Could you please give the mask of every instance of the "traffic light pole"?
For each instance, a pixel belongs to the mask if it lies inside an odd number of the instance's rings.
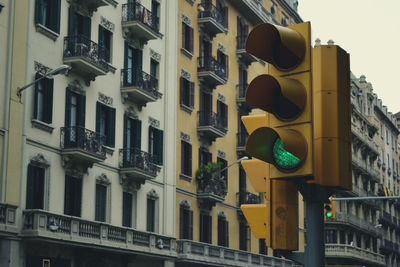
[[[292,260],[307,267],[318,267],[325,266],[325,254],[324,231],[324,203],[327,201],[330,194],[328,188],[320,185],[314,184],[298,183],[297,186],[304,199],[306,214],[306,230],[307,244],[305,248],[305,252],[301,253],[286,252],[282,251],[281,254],[287,258]]]

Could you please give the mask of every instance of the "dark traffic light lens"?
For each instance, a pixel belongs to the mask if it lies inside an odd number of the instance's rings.
[[[301,160],[289,152],[285,150],[283,146],[282,141],[279,137],[275,142],[273,148],[273,157],[275,162],[278,167],[284,170],[291,170],[296,168],[301,164]]]

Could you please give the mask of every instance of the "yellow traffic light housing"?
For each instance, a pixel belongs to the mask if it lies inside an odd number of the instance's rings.
[[[333,197],[329,197],[328,203],[325,203],[324,206],[324,213],[326,218],[331,219],[336,218],[336,211],[335,204],[333,200]]]
[[[259,108],[267,112],[267,124],[256,130],[249,131],[250,135],[246,144],[246,153],[271,164],[269,171],[271,179],[284,179],[301,177],[309,179],[313,174],[312,100],[311,79],[311,59],[310,22],[284,27],[266,23],[258,25],[250,32],[246,42],[246,51],[269,63],[269,74],[260,75],[250,82],[246,92],[246,102],[252,106]],[[246,117],[241,117],[246,126]]]

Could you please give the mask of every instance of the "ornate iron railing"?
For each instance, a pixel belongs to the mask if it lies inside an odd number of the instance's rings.
[[[219,172],[217,172],[210,174],[205,173],[204,170],[201,169],[197,170],[203,173],[199,176],[196,172],[197,192],[199,194],[211,194],[216,195],[220,197],[225,197],[227,193],[227,186],[224,178],[222,177],[221,176]],[[200,167],[205,169],[205,166]]]
[[[228,127],[227,122],[227,118],[219,115],[213,112],[205,111],[199,111],[198,114],[199,118],[198,122],[199,122],[198,126],[209,126],[214,127],[224,132],[226,132]]]
[[[88,152],[95,154],[102,157],[105,157],[105,151],[104,147],[106,140],[105,136],[93,131],[84,128],[80,126],[71,126],[67,127],[62,127],[60,132],[61,134],[61,149],[74,148],[81,149]]]
[[[74,57],[79,56],[83,57],[90,62],[108,71],[109,67],[108,62],[110,57],[109,51],[105,48],[92,41],[83,35],[78,35],[76,36],[70,36],[64,37],[64,51],[63,55],[65,58],[70,57]]]
[[[227,79],[227,74],[226,69],[222,64],[212,57],[210,56],[206,57],[199,57],[198,60],[198,72],[208,71],[212,72],[218,76],[219,77],[225,80]]]
[[[156,165],[157,161],[157,157],[146,152],[140,150],[136,148],[130,148],[126,149],[120,149],[119,154],[120,152],[120,168],[136,168],[141,170],[153,176],[156,176],[158,171],[159,171],[159,167]]]
[[[225,15],[220,12],[215,6],[210,3],[200,3],[199,6],[199,12],[198,17],[201,18],[210,18],[214,19],[214,20],[225,28],[227,28],[227,19]]]
[[[133,2],[135,3],[131,3],[123,4],[122,7],[122,20],[123,22],[134,21],[138,21],[146,25],[158,33],[159,31],[159,19],[156,14],[154,14],[139,3]]]
[[[242,204],[259,204],[261,203],[261,199],[260,196],[249,192],[237,192],[236,194],[237,202],[237,206],[239,206]]]
[[[127,69],[122,69],[121,72],[121,87],[136,87],[144,90],[151,94],[152,94],[156,97],[160,97],[160,93],[158,91],[158,80],[154,77],[138,68],[129,68]]]

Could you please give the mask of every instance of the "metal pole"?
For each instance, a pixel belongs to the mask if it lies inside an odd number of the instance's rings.
[[[318,200],[314,200],[306,199],[306,209],[307,229],[306,234],[307,238],[306,255],[306,267],[320,267],[325,266],[325,254],[324,231],[323,203],[323,202]]]
[[[370,196],[368,197],[342,197],[334,198],[331,200],[336,201],[345,201],[367,200],[378,200],[395,199],[400,199],[400,196]]]

